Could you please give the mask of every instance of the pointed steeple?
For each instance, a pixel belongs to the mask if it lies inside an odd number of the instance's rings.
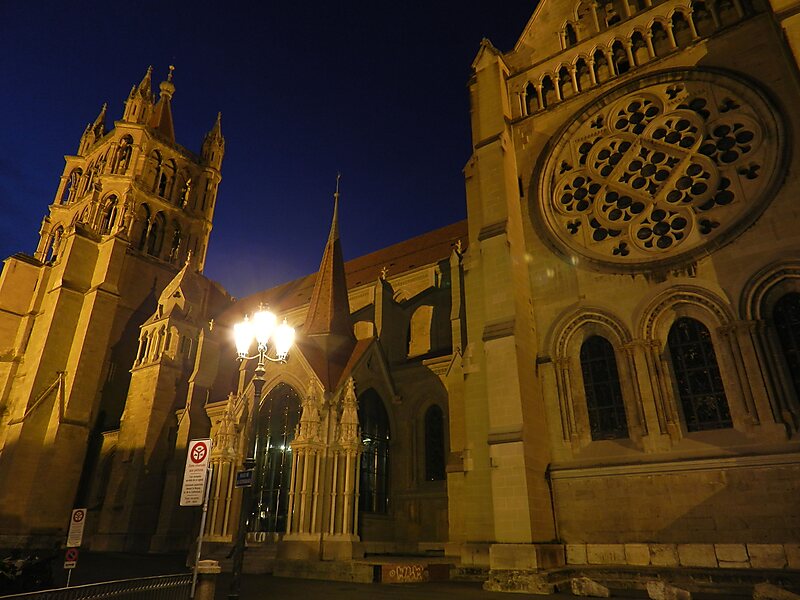
[[[173,123],[171,111],[171,100],[176,88],[172,82],[174,67],[170,64],[168,78],[159,85],[160,93],[159,99],[148,122],[148,126],[160,133],[165,138],[170,142],[174,143],[175,139]]]
[[[309,360],[326,389],[331,390],[336,386],[356,343],[350,312],[343,257],[338,227],[339,175],[337,175],[337,185],[334,197],[334,207],[331,227],[311,297],[309,309],[302,332],[303,342],[303,353]]]
[[[128,98],[125,103],[125,110],[123,116],[124,121],[135,123],[145,123],[149,117],[152,110],[153,104],[152,84],[151,80],[152,66],[149,66],[145,74],[140,83],[132,88]]]
[[[205,136],[202,147],[202,157],[208,164],[218,169],[220,168],[225,149],[225,141],[221,131],[221,112],[219,112],[212,128]]]
[[[353,334],[343,257],[338,228],[339,176],[337,174],[337,184],[334,196],[334,209],[330,231],[312,294],[304,331],[305,336],[334,334],[354,338]]]

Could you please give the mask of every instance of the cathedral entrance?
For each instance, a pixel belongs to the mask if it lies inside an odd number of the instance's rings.
[[[249,521],[249,531],[255,533],[284,533],[286,529],[291,471],[291,446],[300,417],[301,405],[300,398],[295,389],[286,384],[281,383],[272,389],[262,403],[258,419],[258,433],[256,443],[256,476],[253,506]]]

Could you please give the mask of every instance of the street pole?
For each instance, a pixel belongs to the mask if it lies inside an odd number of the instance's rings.
[[[236,540],[233,551],[233,558],[232,577],[227,600],[238,600],[240,596],[241,580],[247,529],[247,521],[252,504],[252,481],[249,486],[242,488],[240,513]],[[265,358],[266,352],[260,350],[258,363],[253,380],[254,393],[253,400],[253,405],[248,416],[245,433],[246,456],[243,465],[244,469],[254,469],[256,463],[255,450],[257,435],[257,415],[260,405],[262,389],[265,382]]]

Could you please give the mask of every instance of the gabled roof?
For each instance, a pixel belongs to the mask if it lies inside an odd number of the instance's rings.
[[[374,282],[380,278],[383,269],[387,268],[387,276],[391,277],[448,259],[457,243],[461,242],[463,251],[467,246],[468,240],[467,221],[463,220],[351,260],[344,264],[345,275],[348,289]],[[269,305],[275,310],[285,311],[309,304],[317,276],[315,273],[256,293],[241,299],[230,310],[236,321],[243,314],[255,311],[261,303]],[[220,314],[219,320],[223,323],[224,319]]]

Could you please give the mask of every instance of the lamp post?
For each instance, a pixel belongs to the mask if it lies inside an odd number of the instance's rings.
[[[277,325],[277,317],[271,312],[261,306],[250,321],[245,315],[244,321],[234,325],[234,335],[239,360],[243,361],[257,359],[253,382],[254,391],[253,404],[249,412],[245,428],[245,446],[246,452],[243,464],[244,470],[254,470],[256,463],[255,450],[257,434],[257,419],[256,414],[260,405],[262,389],[265,382],[266,362],[285,363],[290,349],[294,342],[295,331],[285,320],[281,325]],[[240,594],[241,576],[245,546],[248,513],[252,504],[252,480],[250,486],[242,488],[240,513],[236,539],[233,550],[233,560],[232,577],[228,596],[229,600],[238,600]],[[254,339],[257,345],[257,353],[252,356],[248,355]],[[273,359],[268,354],[273,347],[276,355]]]

